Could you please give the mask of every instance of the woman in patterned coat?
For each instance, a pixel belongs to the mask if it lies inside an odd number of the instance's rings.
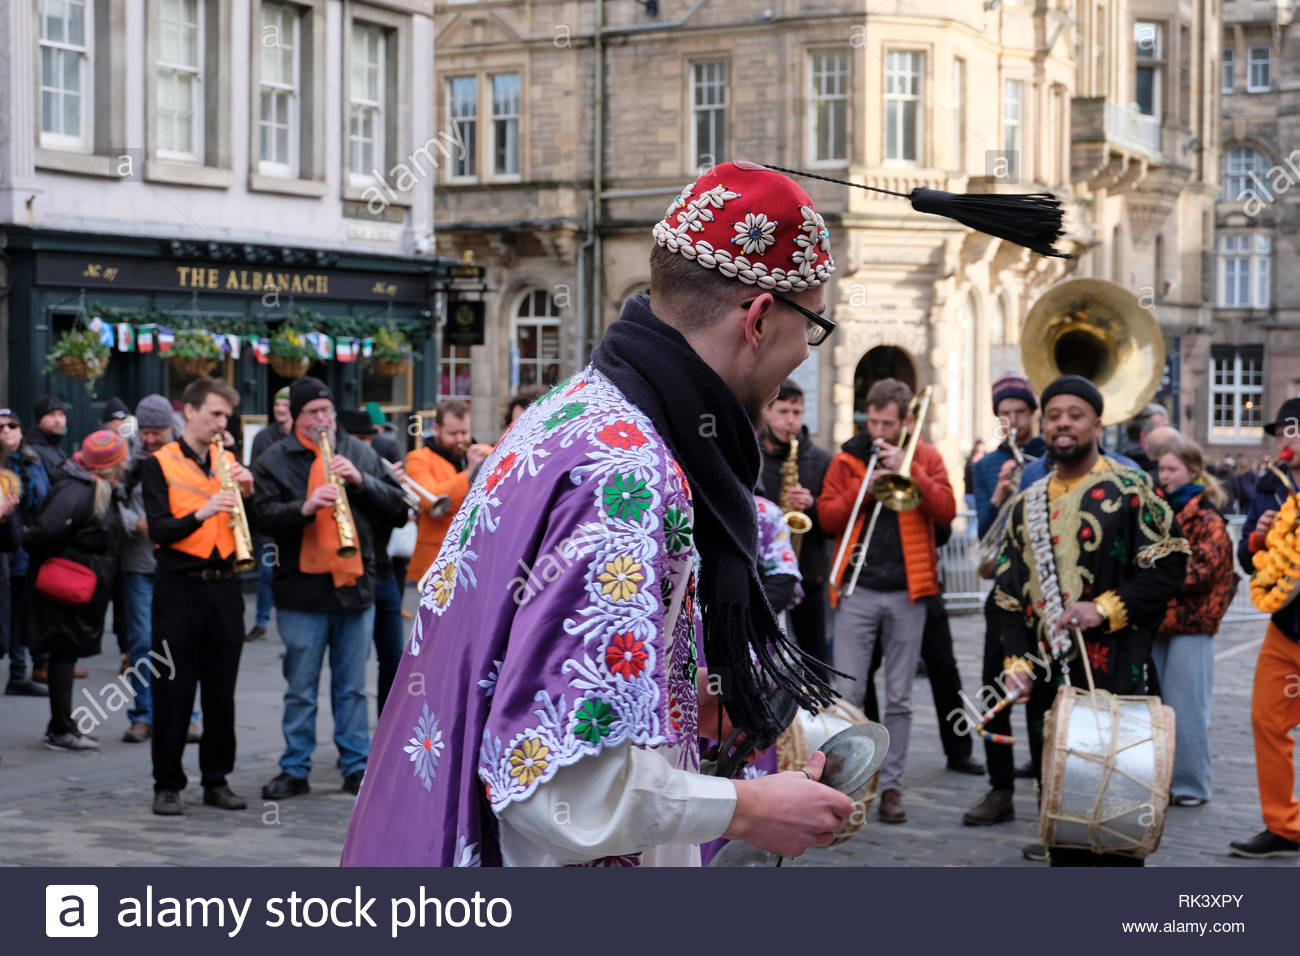
[[[1176,713],[1175,760],[1171,787],[1173,804],[1181,806],[1200,806],[1211,797],[1212,774],[1209,737],[1213,670],[1213,638],[1231,600],[1236,581],[1231,544],[1220,509],[1229,504],[1217,480],[1205,470],[1201,449],[1190,439],[1179,435],[1158,460],[1159,484],[1176,513],[1177,522],[1192,549],[1181,593],[1170,602],[1152,649],[1163,698]]]

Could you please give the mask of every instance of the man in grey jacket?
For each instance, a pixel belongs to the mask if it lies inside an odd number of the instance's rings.
[[[125,534],[122,540],[123,602],[126,621],[130,677],[135,699],[126,714],[131,725],[122,738],[125,742],[142,743],[151,736],[153,720],[150,659],[149,654],[152,644],[151,612],[156,568],[155,548],[148,536],[140,478],[140,465],[159,449],[173,440],[174,413],[170,401],[160,394],[150,394],[140,400],[135,410],[137,433],[130,442],[130,453],[122,481],[126,502],[120,509]]]

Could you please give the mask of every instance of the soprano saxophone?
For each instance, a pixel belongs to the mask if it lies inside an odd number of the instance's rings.
[[[323,427],[319,433],[319,445],[326,481],[334,485],[340,494],[333,504],[333,511],[338,530],[339,543],[336,554],[340,557],[351,557],[358,553],[356,528],[348,501],[345,481],[332,470],[333,453],[328,431]]]
[[[236,504],[235,509],[228,521],[234,538],[235,570],[241,573],[255,568],[256,562],[252,549],[252,540],[242,496],[234,480],[226,461],[223,436],[219,433],[212,437],[214,467],[220,483],[221,491],[234,491]]]
[[[781,468],[782,481],[778,503],[789,531],[792,550],[797,557],[800,553],[800,548],[804,535],[812,529],[811,519],[801,511],[795,509],[790,500],[790,491],[799,485],[798,465],[797,461],[799,445],[798,438],[791,436],[789,443],[789,453]]]

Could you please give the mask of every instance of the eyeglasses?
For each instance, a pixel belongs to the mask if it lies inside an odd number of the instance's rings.
[[[809,346],[817,346],[823,343],[836,328],[835,323],[814,312],[783,296],[775,293],[771,293],[775,299],[789,306],[799,312],[811,323],[806,329],[806,341]]]
[[[5,422],[0,424],[0,428],[18,430],[22,427],[20,423],[14,422]]]

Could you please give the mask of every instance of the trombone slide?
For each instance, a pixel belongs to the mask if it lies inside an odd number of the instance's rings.
[[[849,517],[840,546],[832,566],[832,576],[840,566],[848,549],[854,526],[874,472],[879,452],[874,450]]]

